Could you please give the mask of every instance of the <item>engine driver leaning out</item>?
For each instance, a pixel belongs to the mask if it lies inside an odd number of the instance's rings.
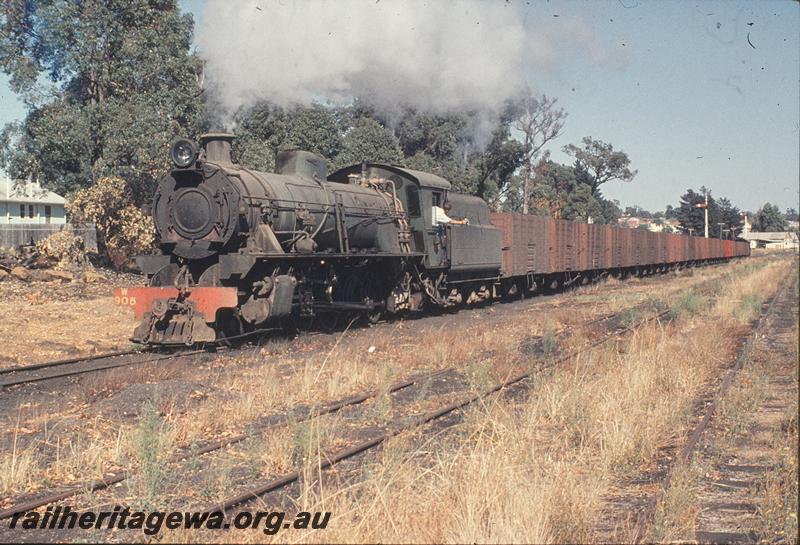
[[[448,216],[451,206],[449,202],[445,202],[442,207],[435,205],[432,208],[432,223],[434,227],[440,224],[445,224],[449,223],[456,224],[460,224],[464,225],[469,224],[469,220],[466,218],[459,220],[451,218]]]

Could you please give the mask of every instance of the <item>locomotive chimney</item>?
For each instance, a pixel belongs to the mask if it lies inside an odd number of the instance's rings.
[[[232,163],[231,148],[235,135],[231,133],[221,132],[215,133],[207,133],[200,136],[200,143],[205,153],[205,160],[210,162],[223,163]]]

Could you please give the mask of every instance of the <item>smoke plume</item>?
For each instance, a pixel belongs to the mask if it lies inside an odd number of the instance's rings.
[[[389,114],[401,104],[429,112],[468,111],[496,112],[506,99],[518,93],[543,72],[553,72],[569,53],[581,55],[596,63],[615,63],[587,24],[579,19],[564,17],[554,18],[549,8],[529,7],[522,2],[421,0],[208,0],[197,36],[201,56],[206,60],[205,83],[216,99],[229,112],[263,99],[282,106],[320,102],[345,103],[356,97]]]

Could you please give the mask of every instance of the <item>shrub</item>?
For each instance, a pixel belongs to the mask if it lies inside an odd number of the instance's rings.
[[[123,267],[129,259],[138,254],[145,253],[151,249],[155,236],[152,219],[134,205],[130,187],[123,179],[116,177],[105,177],[99,179],[95,185],[77,192],[66,206],[72,222],[77,224],[92,223],[96,226],[99,252],[107,257],[116,269]]]
[[[66,225],[62,230],[54,233],[48,237],[37,242],[36,247],[39,253],[57,262],[59,268],[63,268],[71,264],[84,264],[87,258],[87,254],[83,237],[76,235],[71,225]]]

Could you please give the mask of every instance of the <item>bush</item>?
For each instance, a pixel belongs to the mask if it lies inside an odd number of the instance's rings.
[[[56,262],[58,268],[65,268],[71,265],[76,264],[81,265],[86,263],[87,255],[83,237],[76,235],[71,225],[66,225],[61,231],[54,233],[48,237],[37,242],[35,247],[39,253]]]
[[[152,219],[133,204],[132,191],[123,179],[116,177],[105,177],[99,179],[95,185],[77,192],[68,203],[66,208],[72,222],[76,224],[92,223],[96,226],[98,248],[99,252],[107,257],[115,268],[122,268],[132,257],[149,251],[152,247],[155,237]]]

